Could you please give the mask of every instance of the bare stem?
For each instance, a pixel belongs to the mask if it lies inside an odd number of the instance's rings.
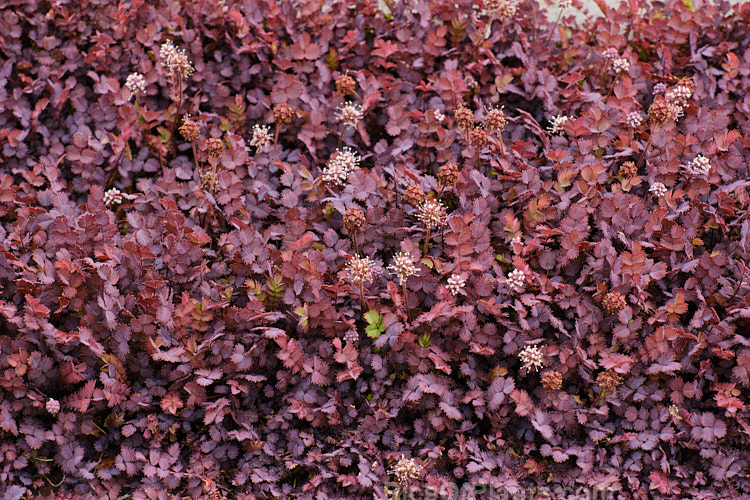
[[[192,148],[196,165],[198,169],[199,175],[201,174],[202,168],[197,152],[194,140],[191,144],[192,144]]]
[[[560,20],[562,15],[562,9],[558,14],[557,18],[551,30],[545,43],[545,45],[548,45],[551,40],[551,39]]]
[[[653,135],[653,130],[651,130],[651,132],[649,136],[649,138],[645,146],[643,151],[636,164],[637,168],[641,169],[640,168],[645,157],[651,142]]]
[[[402,291],[407,320],[408,322],[410,319],[410,309],[408,305],[408,301],[406,284],[405,280],[402,284]]]
[[[428,227],[425,229],[425,233],[423,253],[424,257],[427,257],[431,229],[432,228]]]
[[[274,146],[275,147],[277,146],[280,129],[280,127],[278,123],[276,123],[275,126]]]

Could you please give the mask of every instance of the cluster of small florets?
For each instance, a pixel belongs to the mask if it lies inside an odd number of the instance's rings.
[[[184,49],[177,49],[170,39],[161,46],[160,53],[160,61],[162,66],[166,71],[167,76],[179,76],[184,79],[188,78],[194,73],[194,69],[188,59]]]
[[[622,164],[619,169],[618,175],[623,178],[631,178],[637,175],[638,169],[634,162],[628,161]]]
[[[440,123],[441,123],[444,121],[445,117],[444,113],[441,111],[436,109],[433,113],[434,115],[435,120]]]
[[[667,90],[667,87],[665,83],[661,82],[660,82],[656,84],[655,83],[653,91],[654,95],[665,94]]]
[[[526,346],[520,351],[518,356],[525,370],[529,372],[533,371],[537,371],[543,368],[544,364],[544,353],[538,344],[531,344]]]
[[[462,105],[454,112],[455,121],[458,128],[464,130],[468,130],[474,126],[475,120],[473,112],[467,108]]]
[[[611,291],[606,294],[602,302],[602,304],[606,312],[611,315],[614,315],[618,313],[626,307],[627,303],[626,299],[624,295],[620,293],[615,291]]]
[[[663,95],[657,95],[649,108],[648,112],[649,118],[652,123],[661,124],[676,120],[683,115],[682,107],[672,101],[668,101]]]
[[[561,373],[555,370],[551,370],[544,373],[541,378],[541,382],[544,388],[549,391],[555,391],[559,390],[562,386],[563,379]]]
[[[250,143],[251,146],[261,149],[269,145],[272,141],[272,137],[268,126],[257,124],[253,125],[253,131]]]
[[[601,390],[607,393],[611,393],[615,389],[621,384],[622,380],[619,374],[618,374],[613,370],[606,370],[598,375],[596,380],[597,386],[601,387]]]
[[[662,197],[667,193],[667,189],[665,185],[660,182],[656,182],[650,185],[649,192],[652,193],[654,196],[658,197]]]
[[[638,128],[643,122],[643,118],[640,112],[634,111],[627,114],[625,120],[628,125],[633,128]]]
[[[526,283],[526,277],[524,272],[518,269],[511,271],[506,279],[507,285],[514,291],[518,292],[522,291],[525,287]]]
[[[401,486],[419,478],[422,468],[414,459],[406,459],[402,453],[402,457],[390,472],[396,476],[396,480]]]
[[[215,158],[219,158],[223,154],[224,148],[224,142],[219,138],[209,138],[206,143],[207,151],[210,157]]]
[[[709,159],[699,154],[692,160],[686,165],[687,170],[693,175],[698,176],[705,175],[709,173],[711,169],[711,165]]]
[[[456,164],[451,162],[443,165],[438,169],[437,176],[437,180],[440,186],[451,186],[457,183],[460,177],[460,169]]]
[[[446,218],[447,216],[445,207],[438,201],[432,198],[428,198],[418,207],[419,211],[417,216],[424,228],[434,229],[445,224]]]
[[[502,108],[492,108],[488,109],[485,119],[485,123],[488,130],[498,132],[502,132],[507,124],[508,120]]]
[[[345,272],[346,275],[353,284],[361,285],[372,281],[375,275],[375,262],[369,257],[362,257],[354,256],[349,262],[346,267]]]
[[[460,274],[454,273],[447,279],[447,288],[453,296],[458,296],[461,292],[465,286],[466,282],[466,278]]]
[[[681,79],[674,87],[666,92],[666,99],[671,102],[675,103],[683,108],[687,106],[691,97],[693,96],[695,85],[691,79]]]
[[[387,268],[392,271],[398,276],[400,285],[404,285],[409,277],[417,274],[417,269],[412,256],[409,252],[403,252],[403,251],[395,255],[392,264]]]
[[[553,116],[548,127],[549,133],[553,135],[560,134],[564,133],[564,124],[568,122],[569,118],[563,115],[559,115],[557,116]]]
[[[359,339],[359,335],[356,330],[352,329],[350,329],[345,333],[344,338],[346,342],[356,343]]]
[[[609,61],[613,61],[619,57],[619,53],[617,49],[610,47],[604,51],[602,55]]]
[[[338,148],[332,155],[326,167],[323,171],[323,180],[327,182],[331,182],[338,185],[344,185],[351,173],[359,167],[360,160],[360,156],[349,147],[345,147],[340,150]]]
[[[484,4],[486,9],[489,13],[497,16],[502,22],[516,15],[518,8],[518,0],[485,0]]]
[[[137,72],[131,74],[127,77],[125,85],[134,95],[145,92],[145,88],[146,82],[144,76]]]
[[[289,105],[285,103],[275,105],[272,111],[274,120],[277,125],[286,125],[292,122],[293,116],[293,111]]]
[[[123,194],[116,188],[112,188],[104,193],[103,200],[103,204],[108,205],[121,204],[123,200]]]
[[[618,58],[613,61],[613,69],[616,74],[623,72],[628,72],[630,67],[629,61],[625,58]]]
[[[190,118],[189,114],[183,120],[183,124],[179,127],[178,131],[187,142],[193,142],[197,140],[200,136],[200,128],[198,124]]]
[[[45,407],[48,412],[53,415],[55,415],[60,412],[61,407],[60,403],[57,399],[50,398],[46,403]]]
[[[572,0],[559,0],[558,5],[560,9],[566,9],[572,7]]]
[[[347,75],[342,75],[336,79],[335,84],[337,92],[342,95],[346,96],[354,93],[356,88],[356,82],[351,76]]]
[[[673,404],[668,407],[668,412],[670,416],[674,419],[678,421],[682,421],[682,417],[680,413],[680,410],[678,406],[674,404]]]
[[[487,136],[485,131],[480,127],[476,127],[471,130],[469,137],[469,143],[473,146],[479,149],[485,146],[487,142]]]
[[[404,192],[403,196],[403,200],[408,204],[413,206],[417,206],[425,200],[426,196],[423,190],[417,185],[414,184],[407,187]]]
[[[357,231],[365,226],[366,220],[364,212],[357,208],[349,208],[344,212],[343,220],[344,232],[349,235],[354,235]]]
[[[257,124],[253,126],[253,132],[252,137],[250,141],[250,145],[259,149],[262,149],[267,146],[271,144],[272,140],[272,136],[268,126]]]
[[[346,126],[356,127],[363,116],[363,111],[360,105],[351,102],[347,102],[338,108],[337,115],[337,120],[341,122]]]

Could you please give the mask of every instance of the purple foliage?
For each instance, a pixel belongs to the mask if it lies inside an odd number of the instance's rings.
[[[750,179],[750,6],[671,0],[603,6],[605,17],[576,24],[568,9],[559,23],[549,22],[535,0],[521,0],[510,20],[488,0],[300,2],[246,0],[157,2],[12,0],[0,7],[0,316],[0,496],[72,498],[358,498],[384,497],[384,483],[436,488],[469,482],[499,487],[588,487],[622,493],[627,498],[737,497],[750,491],[750,275],[748,271]]]

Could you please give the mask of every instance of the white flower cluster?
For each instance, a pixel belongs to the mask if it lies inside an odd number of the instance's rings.
[[[651,193],[657,197],[662,197],[666,194],[667,190],[665,185],[660,182],[656,182],[650,185],[649,192]]]
[[[331,182],[338,185],[344,185],[351,173],[359,167],[359,163],[362,159],[350,147],[345,147],[340,150],[338,148],[332,155],[323,171],[323,180],[327,182]]]
[[[603,52],[603,56],[608,60],[612,61],[618,58],[619,56],[619,52],[614,48],[608,48]]]
[[[627,114],[625,120],[628,125],[633,128],[638,128],[643,122],[643,117],[638,111],[634,111]]]
[[[455,296],[459,295],[465,286],[466,282],[466,278],[464,276],[454,273],[447,279],[447,288],[452,295]]]
[[[414,261],[410,253],[402,251],[395,256],[392,263],[388,268],[390,270],[394,272],[399,278],[399,284],[403,286],[409,277],[417,274],[417,269]]]
[[[60,403],[57,399],[50,398],[46,403],[45,407],[48,412],[53,415],[55,415],[60,411],[61,407]]]
[[[691,89],[687,85],[678,85],[666,92],[666,96],[667,100],[673,102],[677,103],[679,106],[684,107],[688,105],[688,100],[692,97],[693,93]]]
[[[418,218],[425,228],[433,229],[445,224],[447,215],[445,207],[438,201],[433,198],[428,198],[420,204],[419,209]]]
[[[623,72],[628,72],[630,67],[629,61],[625,58],[616,58],[613,62],[613,69],[616,74]]]
[[[495,15],[502,21],[509,19],[517,14],[518,6],[518,0],[485,0],[484,3],[486,10],[491,14]]]
[[[564,131],[563,125],[569,121],[568,117],[563,115],[554,116],[550,121],[548,128],[549,133],[554,135],[558,134],[562,134]]]
[[[402,453],[402,457],[390,472],[396,475],[396,479],[399,484],[403,485],[411,481],[419,478],[422,468],[414,459],[406,459]]]
[[[123,194],[116,188],[112,188],[104,193],[103,200],[103,204],[108,205],[120,204],[123,200]]]
[[[345,269],[345,273],[351,282],[355,284],[361,285],[372,281],[376,274],[375,271],[376,263],[369,257],[361,257],[355,256],[350,260]]]
[[[523,365],[523,368],[527,371],[537,371],[544,367],[544,354],[541,349],[537,344],[532,344],[524,347],[520,352],[518,356]]]
[[[699,154],[692,160],[688,163],[686,167],[689,172],[693,175],[698,176],[705,175],[709,173],[711,169],[711,165],[709,159]]]
[[[435,120],[441,123],[444,121],[445,117],[444,113],[442,111],[438,110],[434,110],[434,116]]]
[[[129,75],[126,80],[125,86],[130,90],[132,94],[136,95],[137,94],[144,93],[145,91],[146,80],[145,80],[144,76],[137,72]]]
[[[253,126],[253,135],[249,145],[262,149],[270,144],[272,140],[272,137],[269,130],[269,127],[262,125],[257,124]]]
[[[526,277],[524,272],[518,269],[516,269],[509,273],[508,277],[506,278],[506,282],[512,291],[521,292],[525,288],[526,282]]]
[[[184,79],[188,78],[195,72],[189,60],[184,49],[177,49],[170,39],[161,46],[159,55],[161,65],[166,71],[167,76],[171,77],[177,75]]]
[[[560,9],[566,9],[572,7],[572,0],[559,0],[558,5]]]
[[[344,123],[345,126],[356,127],[363,116],[363,111],[360,105],[350,102],[346,102],[344,105],[340,106],[337,112],[337,120]]]

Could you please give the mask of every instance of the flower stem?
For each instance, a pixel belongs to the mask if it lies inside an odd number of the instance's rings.
[[[404,303],[406,314],[407,321],[410,321],[410,309],[408,303],[407,291],[406,284],[405,280],[402,284],[402,291]]]
[[[561,18],[562,14],[562,9],[558,14],[557,18],[551,30],[545,43],[545,45],[549,45],[549,41],[550,42],[554,32]]]

